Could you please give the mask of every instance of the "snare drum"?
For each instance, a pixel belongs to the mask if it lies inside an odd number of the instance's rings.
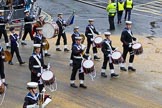
[[[115,51],[114,53],[113,51],[111,58],[112,56],[112,60],[113,64],[119,64],[123,62],[123,58],[121,53],[119,51]]]
[[[94,71],[94,62],[91,60],[87,60],[83,61],[82,67],[83,66],[84,73],[88,74]]]
[[[51,71],[44,71],[41,76],[42,80],[45,85],[49,85],[53,84],[55,80],[54,75]]]
[[[97,48],[101,48],[102,46],[102,42],[103,40],[101,36],[98,36],[94,38],[94,43]]]
[[[132,48],[134,52],[135,55],[139,55],[143,53],[143,48],[141,43],[136,43],[134,44],[133,44]]]

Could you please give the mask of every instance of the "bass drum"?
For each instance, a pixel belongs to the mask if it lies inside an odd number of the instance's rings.
[[[47,38],[53,38],[57,36],[59,32],[59,28],[57,24],[54,22],[48,23],[50,22],[47,22],[43,25],[42,30],[43,36]]]

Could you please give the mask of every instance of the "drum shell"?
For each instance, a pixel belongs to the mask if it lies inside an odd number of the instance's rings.
[[[96,43],[95,40],[98,38],[103,38],[100,36],[98,36],[94,38],[94,43],[97,48],[102,48],[102,40],[100,43]]]
[[[123,62],[124,60],[122,56],[122,53],[121,56],[119,58],[115,59],[112,57],[111,56],[112,62],[113,64],[117,64],[117,65]],[[117,52],[119,52],[118,50]]]
[[[141,43],[141,45],[142,46],[137,49],[135,49],[132,47],[133,50],[135,55],[139,55],[143,53],[143,48]],[[139,42],[138,44],[140,44]]]
[[[50,85],[54,83],[55,81],[55,77],[53,76],[52,78],[48,80],[43,80],[42,78],[43,84],[48,85]]]
[[[83,66],[83,70],[85,74],[88,74],[93,72],[94,70],[94,64],[92,67],[88,68],[84,67],[84,65],[81,66]],[[85,61],[86,61],[86,60],[85,59]],[[83,62],[84,64],[84,61]]]
[[[5,88],[4,84],[1,84],[0,89],[0,94],[3,94],[5,90]]]

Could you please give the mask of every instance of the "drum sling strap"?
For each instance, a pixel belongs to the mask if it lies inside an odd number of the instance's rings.
[[[105,42],[108,46],[110,48],[110,52],[112,56],[112,49],[109,43],[107,42],[109,41],[105,41]],[[109,63],[112,63],[112,60],[110,56],[109,59]]]
[[[37,56],[35,55],[33,55],[33,56],[37,62],[40,67],[41,67],[41,63]]]
[[[93,36],[93,40],[96,36],[91,27],[89,27],[90,30]],[[92,45],[94,46],[92,47],[95,47],[94,41]]]

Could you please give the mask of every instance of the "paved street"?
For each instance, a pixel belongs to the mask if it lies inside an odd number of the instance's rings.
[[[51,95],[53,100],[47,108],[162,108],[162,82],[162,70],[160,58],[162,53],[161,49],[162,43],[161,44],[162,38],[157,38],[149,39],[144,37],[151,36],[161,37],[161,20],[162,0],[155,1],[151,0],[135,0],[135,6],[132,15],[133,27],[133,31],[134,35],[138,37],[144,48],[144,52],[141,56],[136,56],[135,61],[136,73],[120,72],[118,65],[115,65],[115,71],[121,76],[117,79],[110,79],[110,77],[104,79],[100,77],[100,69],[102,64],[103,58],[100,49],[98,49],[100,58],[101,57],[101,61],[95,61],[95,67],[97,71],[97,76],[93,82],[87,74],[85,83],[88,87],[88,89],[84,90],[80,88],[74,89],[69,87],[69,80],[71,72],[71,67],[69,67],[69,63],[70,53],[60,52],[55,52],[55,46],[56,38],[52,39],[48,39],[50,44],[50,48],[49,52],[52,56],[49,58],[45,58],[45,64],[50,63],[52,68],[51,69],[54,73],[57,79],[58,89],[56,92],[51,93],[47,91]],[[69,19],[68,18],[74,10],[76,11],[75,24],[71,26],[66,29],[68,39],[68,43],[69,49],[71,46],[71,38],[70,36],[75,25],[79,26],[81,33],[84,33],[87,23],[87,19],[91,18],[95,18],[95,25],[97,30],[103,33],[108,29],[107,13],[103,8],[96,7],[82,3],[75,0],[38,0],[40,3],[36,3],[55,20],[57,19],[57,13],[63,12],[65,19]],[[5,63],[5,70],[7,82],[9,85],[3,105],[0,108],[22,108],[23,100],[27,92],[26,85],[27,82],[30,81],[30,72],[28,68],[28,60],[33,50],[32,45],[33,44],[28,37],[27,40],[27,46],[20,46],[20,50],[23,60],[27,62],[24,66],[19,66],[16,56],[14,56],[13,64],[15,65],[11,66]],[[114,46],[118,47],[121,52],[122,50],[121,44],[119,39],[121,31],[125,25],[123,20],[121,25],[116,25],[116,30],[112,32],[112,38]],[[156,22],[155,28],[151,28],[150,23],[154,21]],[[92,0],[95,1],[102,2],[105,4],[108,0]],[[3,38],[0,41],[2,45],[5,49],[5,44]],[[77,78],[76,84],[79,84],[78,77]],[[109,69],[107,69],[107,73],[109,77]],[[155,32],[153,34],[151,30]],[[160,52],[155,52],[158,50]],[[63,48],[63,45],[60,46]],[[148,4],[152,4],[151,6]]]

